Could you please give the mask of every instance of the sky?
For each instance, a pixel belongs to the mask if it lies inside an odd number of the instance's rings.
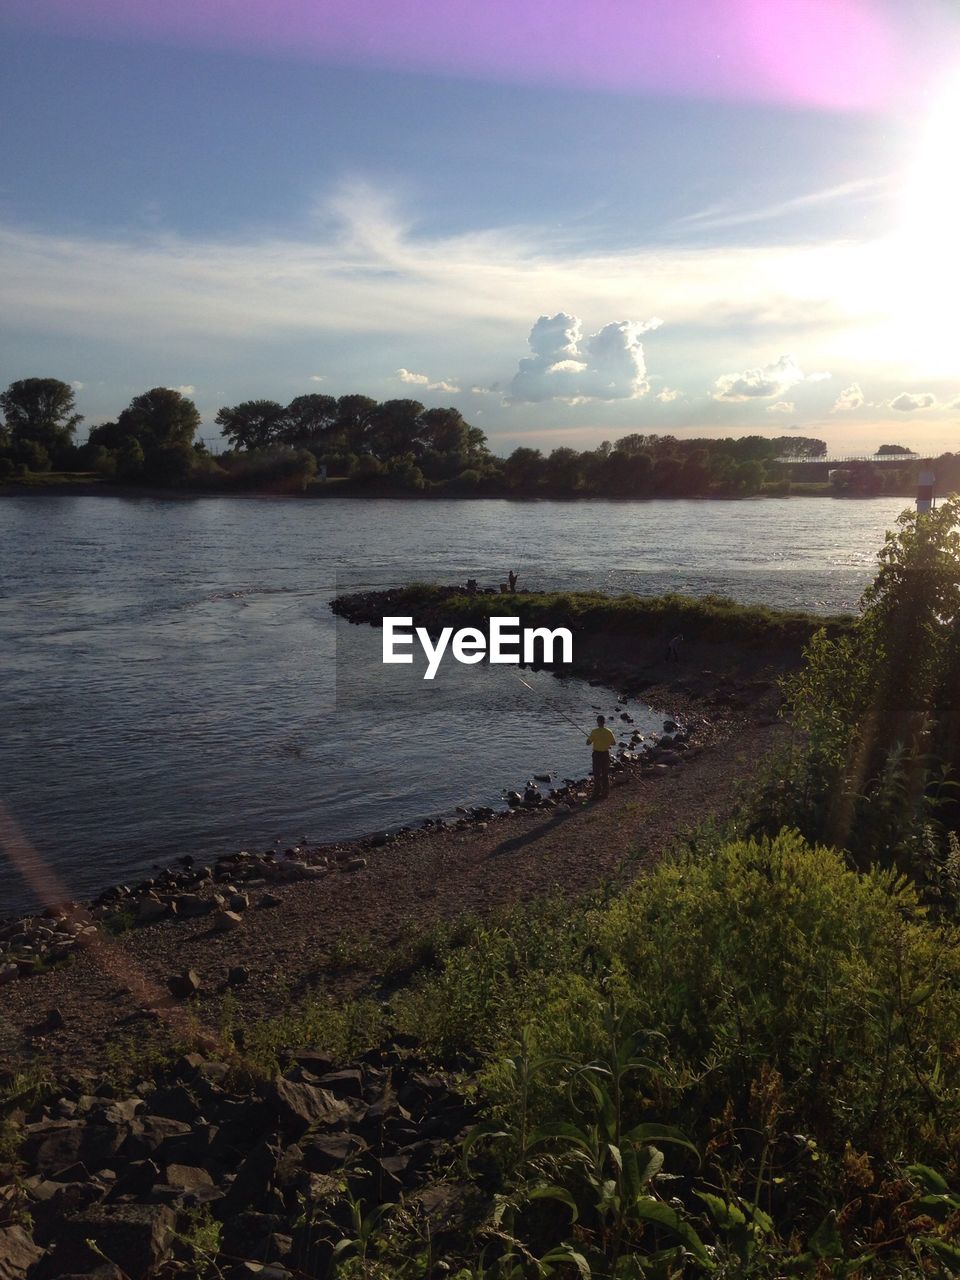
[[[960,449],[960,361],[955,320],[960,268],[955,236],[960,195],[960,12],[947,0],[379,0],[4,0],[0,18],[0,382],[45,375],[73,383],[87,427],[114,417],[137,393],[162,384],[194,398],[212,443],[218,408],[256,397],[286,401],[312,391],[457,406],[500,453],[518,446],[589,448],[628,432],[692,435],[818,435],[836,456],[898,442],[925,454]]]

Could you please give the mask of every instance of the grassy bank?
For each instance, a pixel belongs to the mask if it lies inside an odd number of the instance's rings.
[[[518,616],[524,626],[565,626],[586,637],[650,638],[681,633],[688,640],[795,646],[805,644],[821,627],[836,635],[854,624],[850,615],[821,616],[798,611],[782,611],[759,605],[745,605],[728,598],[713,595],[697,598],[676,594],[656,596],[619,595],[611,596],[596,592],[547,592],[504,594],[472,594],[457,588],[415,583],[403,589],[340,597],[333,609],[354,621],[377,622],[386,614],[409,614],[421,625],[482,626],[493,616]]]

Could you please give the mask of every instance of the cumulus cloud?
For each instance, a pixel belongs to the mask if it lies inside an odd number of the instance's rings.
[[[419,385],[430,391],[437,391],[449,393],[457,393],[461,390],[460,386],[449,381],[443,380],[431,382],[429,375],[412,372],[404,368],[399,368],[396,372],[396,376],[404,383]]]
[[[70,384],[72,388],[76,391],[80,391],[84,389],[85,385],[83,381],[75,381]]]
[[[531,329],[528,341],[532,355],[521,359],[510,386],[510,400],[537,402],[551,400],[574,402],[639,398],[649,391],[641,335],[660,326],[662,322],[655,318],[645,322],[627,321],[613,322],[584,337],[580,318],[562,311],[552,317],[540,316]]]
[[[793,414],[796,410],[795,402],[782,400],[766,406],[766,412],[770,413]]]
[[[175,389],[178,393],[184,396],[193,396],[196,390],[195,386],[190,384],[186,384],[177,386]]]
[[[310,375],[309,381],[317,383],[321,383],[326,380],[324,375]]]
[[[792,355],[784,355],[774,362],[762,368],[756,368],[737,373],[721,375],[714,383],[713,398],[720,401],[742,402],[757,398],[773,398],[781,395],[790,388],[802,382],[815,382],[830,378],[830,373],[818,372],[805,375]]]
[[[681,396],[681,392],[677,389],[669,388],[665,387],[656,394],[656,399],[663,403],[670,403],[676,400]]]
[[[862,407],[865,402],[864,394],[859,384],[855,382],[840,392],[831,410],[832,413],[851,411]]]
[[[888,402],[890,408],[902,412],[911,412],[931,408],[935,403],[935,396],[930,393],[911,393],[903,392]]]

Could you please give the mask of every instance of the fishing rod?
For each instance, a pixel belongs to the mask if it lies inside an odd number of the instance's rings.
[[[559,716],[576,729],[585,737],[589,737],[589,734],[580,727],[572,718],[568,716],[556,706],[545,699],[545,703],[549,709]],[[517,673],[515,673],[521,684],[530,691],[536,695],[537,691]]]

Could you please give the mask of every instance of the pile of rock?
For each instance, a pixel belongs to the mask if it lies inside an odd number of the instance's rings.
[[[283,1073],[252,1091],[235,1090],[228,1064],[191,1055],[123,1097],[103,1085],[93,1091],[83,1082],[23,1117],[19,1204],[0,1217],[0,1268],[5,1280],[47,1280],[68,1275],[137,1280],[168,1273],[172,1264],[192,1261],[191,1229],[206,1219],[219,1242],[206,1262],[211,1274],[232,1277],[326,1273],[335,1248],[352,1233],[351,1203],[363,1202],[364,1211],[403,1200],[428,1214],[449,1203],[448,1189],[435,1186],[474,1120],[474,1109],[445,1076],[434,1073],[405,1046],[395,1043],[339,1070],[319,1050],[290,1053]],[[29,1213],[30,1227],[14,1223],[16,1207]],[[442,1213],[431,1225],[435,1242],[445,1229]]]

